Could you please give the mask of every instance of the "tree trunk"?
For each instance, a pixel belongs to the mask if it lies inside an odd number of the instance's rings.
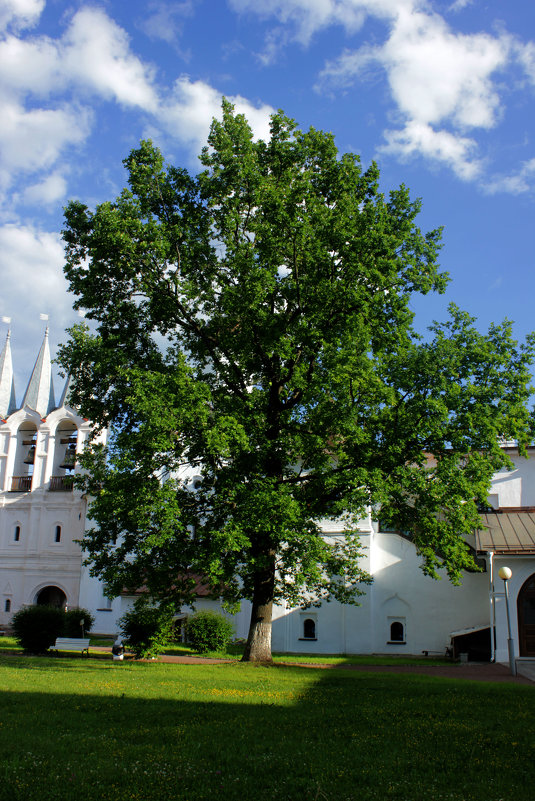
[[[258,572],[256,576],[248,638],[242,659],[245,662],[272,662],[271,645],[272,619],[273,596],[275,579],[275,558],[274,553],[269,553],[270,565],[265,569]]]
[[[242,661],[259,662],[272,662],[271,647],[272,617],[272,601],[266,604],[256,604],[253,602],[248,638],[242,659]]]

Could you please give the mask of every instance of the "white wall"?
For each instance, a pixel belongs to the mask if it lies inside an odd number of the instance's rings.
[[[508,566],[512,572],[512,578],[508,581],[509,597],[509,607],[512,639],[514,643],[515,655],[519,657],[519,641],[517,603],[517,596],[524,583],[535,571],[535,558],[508,556],[506,557],[494,557],[494,590],[496,622],[496,661],[507,663],[509,659],[507,641],[508,637],[507,618],[505,599],[504,582],[497,576],[501,566]]]
[[[503,469],[494,475],[490,495],[491,504],[494,508],[498,508],[535,506],[535,449],[530,449],[531,458],[527,459],[512,452],[508,453],[514,464],[514,468],[510,471]]]

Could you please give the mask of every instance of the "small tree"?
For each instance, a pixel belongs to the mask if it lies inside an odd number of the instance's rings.
[[[62,608],[40,605],[21,607],[13,616],[11,623],[16,639],[25,651],[32,653],[45,653],[51,645],[55,643],[57,637],[62,636],[64,629],[65,613]]]
[[[151,658],[162,652],[172,640],[173,632],[173,612],[164,605],[154,605],[144,597],[137,599],[133,607],[123,615],[119,621],[119,625],[125,644],[131,648],[137,658]]]
[[[213,611],[201,611],[188,619],[186,629],[187,640],[195,648],[202,653],[209,651],[223,650],[231,641],[234,635],[234,628],[231,622],[221,614]]]

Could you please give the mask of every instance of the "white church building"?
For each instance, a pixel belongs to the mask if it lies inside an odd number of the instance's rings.
[[[476,658],[508,662],[508,633],[504,585],[497,572],[506,564],[513,573],[508,583],[511,633],[517,658],[535,658],[535,459],[519,458],[512,443],[507,447],[515,468],[495,474],[481,528],[470,543],[482,571],[464,574],[462,586],[456,588],[445,578],[439,581],[426,577],[420,569],[420,560],[411,541],[398,532],[382,530],[369,514],[361,523],[361,540],[365,553],[363,566],[373,577],[373,584],[366,587],[359,607],[328,603],[319,608],[299,609],[279,606],[274,610],[273,647],[275,651],[311,653],[444,654],[447,647]],[[92,424],[67,405],[67,386],[55,401],[47,330],[21,402],[16,401],[9,332],[0,356],[0,627],[8,628],[13,613],[24,605],[41,604],[88,608],[95,617],[94,633],[116,634],[119,618],[134,601],[130,596],[107,599],[102,583],[88,574],[79,543],[86,527],[87,498],[73,487],[72,478],[78,469],[77,458],[91,432]],[[233,618],[237,637],[247,637],[250,604],[243,602],[241,611]],[[323,526],[327,538],[343,537],[342,529],[329,520]],[[218,608],[218,601],[200,596],[196,608]],[[182,609],[178,617],[192,613],[190,609]]]

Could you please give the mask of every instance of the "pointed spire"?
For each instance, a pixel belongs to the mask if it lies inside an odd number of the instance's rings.
[[[69,393],[72,383],[72,379],[70,375],[68,375],[66,381],[58,406],[58,408],[62,408],[69,405]]]
[[[0,419],[6,419],[16,408],[14,378],[11,351],[10,340],[11,331],[8,330],[5,344],[0,357]]]
[[[55,408],[54,393],[52,379],[52,371],[48,338],[48,325],[45,331],[44,339],[25,393],[21,408],[28,407],[38,412],[43,419]]]

